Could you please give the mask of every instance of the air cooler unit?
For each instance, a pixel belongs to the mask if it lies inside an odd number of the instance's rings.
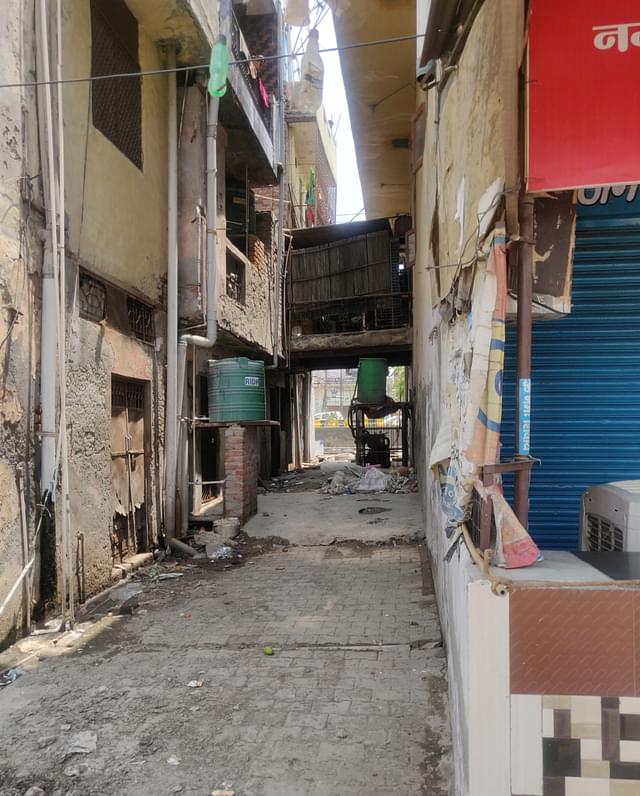
[[[582,499],[580,529],[582,550],[596,552],[614,552],[619,551],[640,552],[640,480],[631,480],[591,486],[583,494]]]

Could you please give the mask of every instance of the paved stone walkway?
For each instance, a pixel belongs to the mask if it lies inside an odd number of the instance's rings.
[[[0,794],[22,796],[30,785],[40,785],[48,796],[196,794],[202,796],[226,784],[239,796],[384,796],[448,795],[449,767],[445,663],[433,593],[424,588],[418,546],[379,547],[336,545],[327,547],[277,549],[233,570],[220,572],[190,564],[181,579],[149,584],[132,600],[133,616],[105,618],[65,655],[42,661],[0,693]],[[82,731],[96,732],[95,752],[68,755],[71,736]],[[274,656],[264,655],[263,646],[273,646]],[[202,687],[187,687],[192,680],[202,681]]]

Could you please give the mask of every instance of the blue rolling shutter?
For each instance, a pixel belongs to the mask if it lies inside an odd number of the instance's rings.
[[[613,197],[604,204],[580,205],[578,211],[571,315],[560,319],[534,322],[532,349],[532,412],[531,453],[542,462],[533,468],[530,495],[530,531],[541,548],[575,549],[578,545],[580,498],[586,486],[616,480],[640,478],[640,196],[629,202],[635,190],[622,197]],[[515,378],[515,323],[507,329],[502,437],[502,460],[512,458],[514,447]],[[512,501],[512,482],[505,481],[505,493]]]

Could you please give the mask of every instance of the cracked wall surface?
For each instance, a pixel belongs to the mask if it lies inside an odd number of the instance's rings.
[[[35,451],[31,433],[36,392],[39,322],[32,300],[39,294],[40,245],[36,237],[38,221],[22,198],[29,188],[25,158],[27,146],[23,123],[29,89],[6,89],[0,93],[0,485],[0,603],[5,598],[28,559],[28,553],[23,549],[20,507],[19,472],[24,473],[24,494],[27,523],[33,523],[36,495],[34,479]],[[15,0],[7,0],[3,8],[6,17],[3,44],[0,50],[0,71],[7,82],[19,82],[29,77],[28,66],[28,32],[23,31],[30,4]],[[24,622],[24,591],[19,589],[0,618],[0,647]]]

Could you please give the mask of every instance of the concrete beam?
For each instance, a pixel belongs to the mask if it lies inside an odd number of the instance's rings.
[[[341,351],[350,351],[354,349],[374,349],[383,353],[385,349],[402,348],[411,347],[412,343],[413,331],[411,326],[397,329],[380,330],[350,333],[304,335],[290,340],[290,354],[325,354],[329,355]]]

